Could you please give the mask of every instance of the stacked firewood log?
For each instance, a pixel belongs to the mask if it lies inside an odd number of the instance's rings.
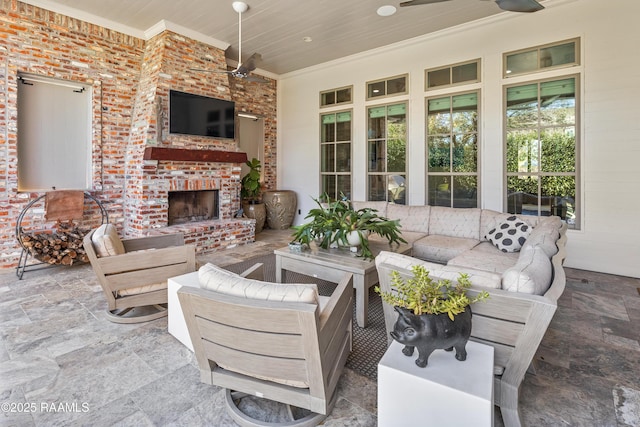
[[[82,229],[72,223],[58,223],[55,230],[28,232],[21,230],[20,238],[23,247],[36,259],[43,262],[54,265],[71,265],[78,262],[87,262],[89,261],[83,246],[83,238],[90,231],[87,229]]]

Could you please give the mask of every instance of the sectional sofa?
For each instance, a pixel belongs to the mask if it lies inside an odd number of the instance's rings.
[[[412,265],[424,265],[430,272],[431,277],[456,280],[461,272],[468,274],[472,283],[471,296],[484,289],[491,295],[488,300],[472,305],[473,314],[471,339],[494,347],[494,402],[500,407],[505,427],[522,426],[518,406],[520,386],[557,308],[557,302],[564,291],[566,278],[562,265],[565,258],[566,232],[567,226],[557,217],[516,216],[485,209],[395,205],[384,202],[352,202],[354,209],[368,207],[376,209],[380,215],[399,220],[403,237],[412,244],[412,256],[401,255],[389,251],[380,253],[376,258],[380,286],[384,292],[392,292],[391,273],[396,270],[404,278],[412,277]],[[397,316],[392,307],[385,303],[383,307],[387,332],[392,330]]]

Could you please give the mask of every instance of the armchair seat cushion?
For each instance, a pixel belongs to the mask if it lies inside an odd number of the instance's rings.
[[[122,297],[126,296],[142,294],[156,291],[166,289],[167,289],[168,284],[166,280],[165,282],[147,285],[131,288],[127,288],[116,291],[116,297]]]
[[[200,286],[202,288],[221,293],[251,299],[255,299],[271,301],[292,302],[297,302],[318,304],[318,292],[317,285],[313,284],[286,284],[266,282],[245,278],[232,272],[223,269],[210,263],[201,267],[198,271]]]

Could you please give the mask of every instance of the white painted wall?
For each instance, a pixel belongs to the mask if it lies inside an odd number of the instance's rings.
[[[366,119],[365,82],[409,72],[410,92],[408,96],[384,99],[384,102],[405,99],[409,101],[408,125],[409,129],[408,165],[409,205],[425,204],[425,172],[424,69],[478,58],[482,59],[482,83],[464,88],[481,88],[480,142],[481,146],[481,207],[503,210],[503,158],[502,87],[507,84],[560,75],[564,71],[547,71],[525,78],[502,79],[502,53],[576,37],[581,37],[582,65],[571,70],[581,74],[582,147],[581,151],[582,221],[580,230],[569,230],[566,266],[636,277],[640,277],[640,104],[640,58],[638,54],[640,2],[627,0],[549,0],[544,2],[546,10],[532,14],[506,13],[431,36],[426,36],[282,76],[279,81],[278,188],[294,190],[298,195],[298,203],[301,213],[294,222],[301,224],[319,191],[319,91],[350,85],[354,86],[353,121],[353,200],[364,200],[366,193]]]

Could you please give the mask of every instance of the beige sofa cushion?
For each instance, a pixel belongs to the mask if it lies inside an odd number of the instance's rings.
[[[514,292],[518,292],[538,295],[542,295],[547,291],[550,286],[552,277],[552,265],[550,259],[541,246],[530,246],[520,251],[520,256],[516,265],[504,272],[502,282],[503,289]]]
[[[430,211],[428,231],[430,235],[437,235],[454,237],[480,240],[480,221],[481,209],[475,208],[452,208],[436,206],[432,206]]]
[[[386,251],[382,251],[376,258],[376,265],[383,263],[391,266],[391,268],[395,267],[411,271],[411,267],[415,265],[423,265],[430,273],[430,278],[449,280],[456,283],[461,272],[468,275],[473,287],[478,287],[492,289],[500,289],[502,276],[498,274],[480,270],[461,268],[453,268],[448,266],[417,259],[417,258]]]
[[[106,223],[96,229],[91,238],[94,249],[98,257],[102,257],[125,254],[125,249],[114,225]]]
[[[450,260],[477,245],[480,242],[476,239],[474,239],[431,234],[418,240],[413,243],[412,256],[425,260],[445,264]]]
[[[377,215],[387,217],[387,208],[388,202],[384,201],[351,201],[352,208],[356,211],[365,208],[369,208],[377,210]]]
[[[448,261],[447,265],[467,268],[471,268],[489,271],[501,274],[509,268],[513,267],[518,260],[520,252],[510,253],[503,253],[496,248],[489,242],[482,242],[470,250],[463,253]]]
[[[533,247],[538,246],[542,248],[549,258],[557,253],[558,249],[556,243],[560,236],[561,221],[559,217],[549,217],[539,222],[539,224],[534,228],[523,246],[522,250],[528,247]]]
[[[418,232],[428,234],[429,232],[429,217],[431,206],[427,205],[423,206],[409,206],[397,204],[389,204],[387,207],[387,218],[400,221],[401,230],[404,234],[405,231]]]
[[[209,263],[207,263],[198,270],[198,275],[201,289],[202,288],[225,294],[250,299],[255,299],[271,301],[311,303],[318,304],[318,292],[316,284],[285,284],[266,282],[244,278],[236,274]]]

